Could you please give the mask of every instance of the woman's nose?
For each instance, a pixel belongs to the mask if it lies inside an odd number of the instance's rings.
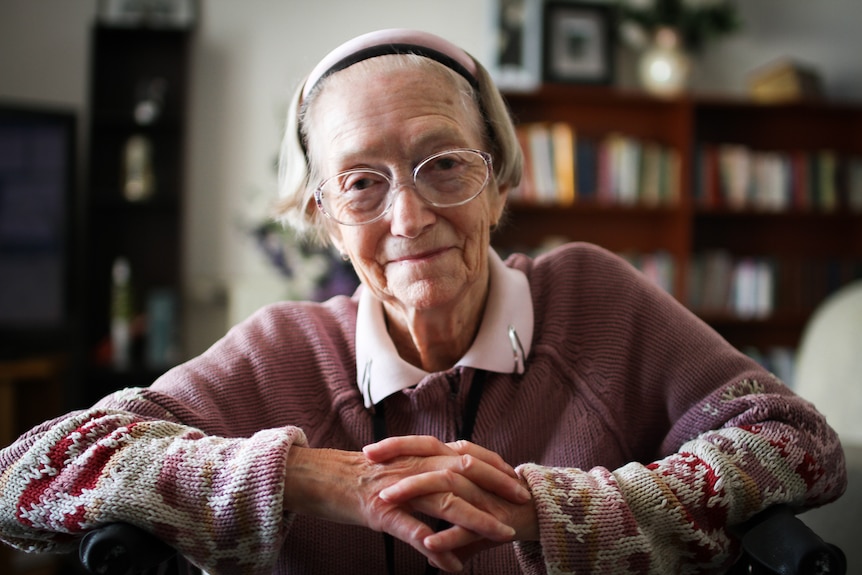
[[[390,226],[392,235],[414,238],[419,236],[425,228],[434,223],[436,216],[432,206],[425,202],[418,194],[415,185],[411,183],[399,184],[394,193]]]

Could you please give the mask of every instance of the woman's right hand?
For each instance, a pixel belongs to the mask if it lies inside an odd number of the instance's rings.
[[[449,509],[459,502],[460,507],[489,513],[516,531],[512,540],[535,541],[539,539],[538,517],[525,480],[519,477],[519,486],[513,492],[511,482],[502,483],[492,488],[488,483],[477,479],[478,473],[464,474],[458,469],[471,467],[468,462],[481,460],[513,476],[515,471],[497,454],[485,448],[467,441],[447,443],[428,437],[405,436],[389,438],[377,443],[366,446],[363,450],[366,456],[378,463],[409,455],[462,457],[465,464],[406,478],[382,491],[380,497],[389,502],[408,507],[426,515],[448,520],[450,526],[425,539],[424,543],[428,548],[439,552],[452,551],[463,561],[480,551],[509,541],[489,539],[465,526],[464,518],[469,516],[468,512],[451,513]]]
[[[484,460],[473,455],[465,456],[453,450],[441,456],[436,438],[411,438],[420,448],[413,450],[415,455],[395,457],[384,462],[374,462],[361,452],[292,447],[288,456],[284,494],[284,506],[286,510],[347,524],[363,525],[377,531],[388,533],[412,546],[424,555],[431,564],[448,571],[459,571],[463,565],[452,550],[433,551],[424,545],[425,539],[435,533],[433,528],[414,516],[410,508],[386,501],[378,496],[381,491],[407,478],[434,472],[452,473],[466,478],[482,489],[500,497],[521,502],[525,495],[514,471],[499,459]],[[492,541],[503,542],[513,539],[514,531],[491,514],[475,507],[465,500],[453,497],[445,513],[457,518],[458,525]],[[429,455],[417,455],[424,443],[428,443]]]

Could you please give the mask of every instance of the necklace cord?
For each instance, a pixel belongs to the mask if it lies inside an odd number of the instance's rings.
[[[468,395],[460,428],[457,434],[459,440],[471,441],[482,393],[487,375],[487,370],[476,370]],[[386,427],[384,401],[381,401],[375,408],[373,412],[373,427],[375,442],[381,441],[388,436]],[[396,575],[395,569],[394,540],[393,536],[387,533],[383,533],[387,572],[388,575]],[[426,567],[426,575],[436,575],[440,570],[429,563]],[[435,531],[440,531],[450,526],[447,522],[440,520]]]

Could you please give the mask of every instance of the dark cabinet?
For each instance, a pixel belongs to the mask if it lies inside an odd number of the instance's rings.
[[[88,174],[83,206],[84,234],[84,324],[85,356],[82,361],[81,402],[87,404],[108,392],[131,385],[146,385],[178,359],[178,337],[180,316],[185,133],[190,36],[189,29],[127,28],[96,25],[92,32],[91,60]],[[127,286],[117,287],[117,273],[129,275]]]

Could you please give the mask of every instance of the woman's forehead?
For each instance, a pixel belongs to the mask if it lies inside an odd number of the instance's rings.
[[[460,141],[476,146],[481,145],[481,117],[465,82],[438,64],[391,62],[392,58],[404,60],[405,56],[387,56],[361,63],[330,76],[310,103],[306,119],[309,144],[318,151],[329,153],[333,145],[337,144],[363,148],[380,140],[397,140],[401,143],[408,142]],[[314,144],[323,144],[323,149]]]

